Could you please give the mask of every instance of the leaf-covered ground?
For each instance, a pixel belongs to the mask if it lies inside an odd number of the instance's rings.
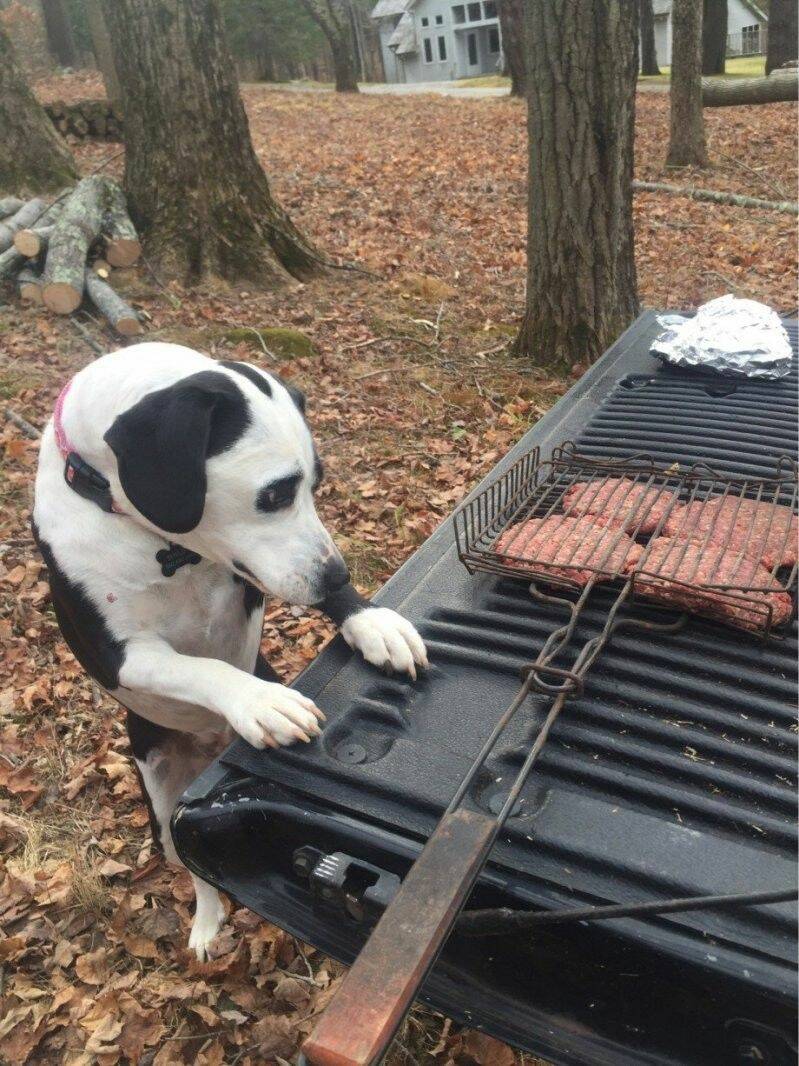
[[[509,358],[508,349],[523,303],[525,208],[524,110],[518,102],[287,94],[245,89],[256,146],[278,196],[322,249],[344,262],[358,260],[382,276],[378,282],[346,271],[277,295],[211,284],[192,294],[161,286],[147,269],[117,274],[114,281],[148,317],[152,334],[280,370],[308,392],[310,416],[328,472],[320,505],[365,592],[380,586],[475,482],[569,385]],[[28,524],[37,446],[11,421],[0,423],[0,845],[4,876],[0,888],[0,1062],[81,1064],[288,1063],[339,981],[340,967],[234,905],[212,962],[201,966],[186,951],[192,895],[187,877],[164,866],[153,849],[118,710],[85,676],[60,639]],[[640,295],[648,306],[688,307],[729,290],[763,300],[784,311],[796,306],[794,219],[765,211],[710,205],[652,194],[635,196]],[[639,94],[637,175],[785,200],[795,186],[795,107],[706,110],[712,171],[663,176],[668,97]],[[42,426],[64,381],[94,355],[72,323],[20,308],[12,301],[0,313],[0,399],[34,426]],[[411,1016],[392,1061],[510,1066],[521,1058],[477,1033],[462,1033],[421,1013]],[[274,605],[267,612],[263,649],[286,680],[296,675],[332,634],[316,613]],[[96,81],[80,76],[40,85],[42,95],[78,98],[96,93]],[[86,171],[118,151],[112,145],[82,145],[75,150]],[[82,315],[83,330],[107,349],[113,344],[97,323]],[[119,174],[119,156],[107,168]]]

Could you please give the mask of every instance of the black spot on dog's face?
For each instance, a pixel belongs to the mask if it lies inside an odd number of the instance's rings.
[[[206,461],[231,448],[242,436],[250,424],[250,408],[242,390],[224,374],[214,371],[202,371],[182,379],[173,385],[150,393],[114,421],[104,438],[116,456],[120,481],[125,494],[137,510],[158,528],[170,533],[185,534],[196,528],[202,518],[207,487]]]
[[[33,536],[48,568],[51,596],[57,620],[65,640],[77,659],[88,673],[106,689],[113,690],[119,685],[119,672],[124,661],[125,644],[113,637],[99,609],[91,599],[82,585],[71,581],[60,567],[48,542],[41,537],[36,524],[32,523]]]

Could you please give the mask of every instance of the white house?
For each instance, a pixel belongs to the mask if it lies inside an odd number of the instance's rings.
[[[497,72],[502,68],[501,39],[496,0],[465,0],[461,3],[450,0],[378,0],[371,15],[378,25],[387,81],[416,83],[449,80]]]
[[[754,55],[765,52],[768,17],[752,0],[728,0],[728,31],[727,56]],[[653,0],[653,8],[655,27],[655,41],[658,66],[669,66],[671,62],[672,36],[672,0]]]

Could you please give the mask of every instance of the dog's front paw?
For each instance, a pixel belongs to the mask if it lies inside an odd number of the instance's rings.
[[[405,672],[416,680],[416,665],[427,668],[428,664],[426,648],[415,627],[406,619],[389,608],[368,607],[348,617],[341,627],[342,636],[350,647],[360,652],[367,661],[386,670]]]
[[[220,931],[226,919],[225,908],[216,890],[207,885],[202,887],[207,891],[197,893],[197,907],[189,939],[189,947],[194,953],[199,962],[206,962],[209,954],[209,947]]]
[[[319,724],[325,717],[312,700],[295,690],[282,685],[249,677],[242,687],[229,694],[231,710],[225,715],[233,729],[253,746],[257,748],[285,746],[300,740],[307,742],[321,732]]]

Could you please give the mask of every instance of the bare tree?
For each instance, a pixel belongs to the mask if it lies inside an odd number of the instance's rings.
[[[701,63],[702,47],[702,0],[673,0],[672,11],[671,116],[669,149],[667,159],[667,166],[694,166],[703,167],[708,165],[702,99]]]
[[[524,96],[526,91],[524,24],[524,0],[499,0],[498,8],[502,39],[502,46],[511,82],[511,96]]]
[[[47,36],[49,51],[62,67],[72,67],[76,65],[77,53],[70,18],[63,0],[41,0],[41,4]]]
[[[245,278],[275,286],[292,276],[306,277],[317,271],[320,259],[273,198],[267,180],[255,154],[216,0],[104,0],[103,12],[110,32],[125,112],[125,180],[130,208],[148,253],[167,271],[191,281],[210,273],[232,279]]]
[[[529,150],[528,256],[526,312],[514,349],[538,365],[565,367],[584,360],[595,360],[638,313],[632,211],[633,146],[635,94],[638,71],[638,6],[625,0],[538,0],[525,4]]]
[[[3,132],[0,148],[0,191],[13,193],[36,192],[59,188],[71,182],[76,177],[76,169],[70,152],[28,86],[18,65],[8,36],[0,22],[0,128]]]
[[[639,0],[640,35],[641,41],[641,74],[649,76],[660,76],[660,71],[657,58],[652,0]]]
[[[358,92],[357,73],[357,58],[355,52],[355,42],[352,11],[348,0],[300,0],[302,5],[324,33],[330,47],[334,66],[335,88],[337,92]]]
[[[766,75],[779,68],[789,61],[797,59],[799,52],[796,41],[799,34],[797,11],[799,4],[798,0],[771,0],[769,13],[768,36],[766,63]]]
[[[121,91],[113,56],[113,50],[110,37],[103,13],[101,0],[85,0],[86,19],[96,64],[102,75],[108,99],[116,109],[122,110]]]
[[[702,53],[702,74],[710,76],[725,73],[728,21],[728,0],[703,0]]]

